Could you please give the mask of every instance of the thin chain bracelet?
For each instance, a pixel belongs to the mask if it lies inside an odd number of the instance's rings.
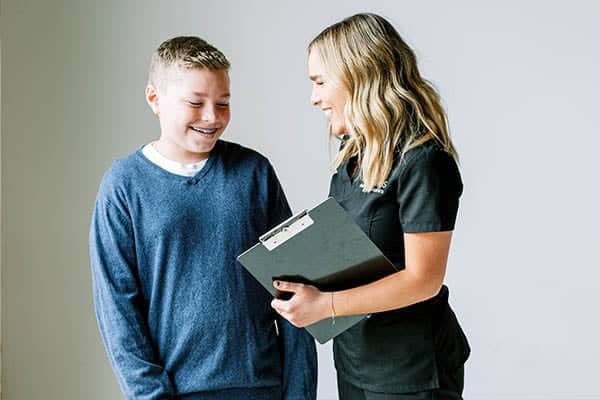
[[[330,302],[331,310],[331,315],[332,325],[335,325],[335,317],[336,317],[334,305],[334,293],[332,290],[331,295],[331,304]]]

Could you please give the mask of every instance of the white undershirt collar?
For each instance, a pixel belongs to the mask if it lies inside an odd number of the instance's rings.
[[[155,141],[144,146],[142,150],[143,153],[150,161],[171,173],[183,176],[190,177],[194,176],[203,168],[206,163],[206,159],[196,163],[186,164],[168,159],[157,151],[154,145]]]

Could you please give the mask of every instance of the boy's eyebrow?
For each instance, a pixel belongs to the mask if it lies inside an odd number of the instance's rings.
[[[202,92],[197,92],[193,91],[192,94],[199,97],[206,97],[210,96],[206,93]],[[231,94],[228,92],[222,94],[218,97],[222,98],[231,97]]]

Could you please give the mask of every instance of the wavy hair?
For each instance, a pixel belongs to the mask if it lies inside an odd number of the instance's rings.
[[[379,15],[365,13],[354,15],[326,28],[311,41],[307,53],[316,52],[328,71],[338,82],[347,95],[344,113],[344,122],[349,136],[333,163],[335,169],[351,157],[358,156],[358,166],[364,185],[363,191],[369,192],[382,185],[391,172],[398,152],[401,160],[407,151],[430,140],[435,140],[458,161],[458,156],[448,132],[447,118],[438,94],[431,84],[420,75],[415,55],[413,51],[389,22]]]

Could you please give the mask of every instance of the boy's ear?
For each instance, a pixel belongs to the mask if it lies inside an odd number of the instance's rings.
[[[159,97],[158,92],[154,86],[155,85],[153,85],[149,83],[146,87],[145,92],[145,97],[148,104],[154,113],[154,114],[159,115]]]

